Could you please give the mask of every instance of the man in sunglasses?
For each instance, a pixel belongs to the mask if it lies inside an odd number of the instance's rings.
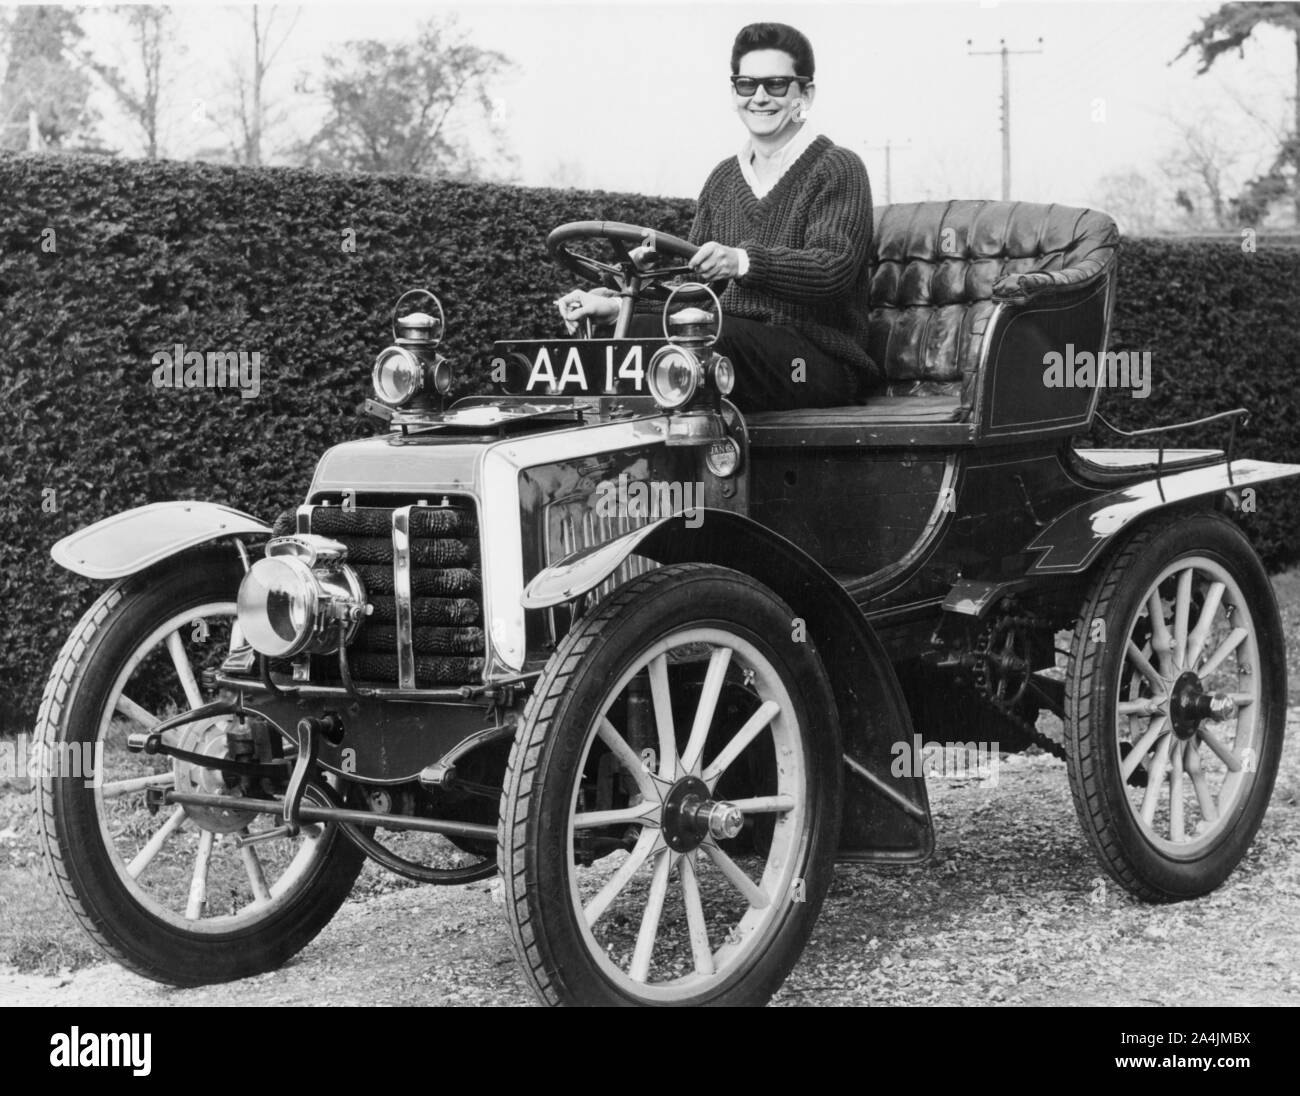
[[[717,348],[737,364],[737,382],[732,398],[745,412],[852,404],[865,383],[880,376],[866,351],[869,275],[867,260],[873,225],[872,198],[862,159],[814,131],[808,117],[815,95],[813,49],[804,34],[782,23],[755,23],[740,30],[731,55],[733,105],[749,134],[741,152],[717,165],[702,188],[689,241],[702,246],[690,263],[702,281],[731,279],[721,298],[725,319]],[[571,323],[587,317],[610,324],[618,317],[617,299],[598,292],[574,290],[558,301],[562,318]],[[660,334],[658,315],[635,315],[629,333],[634,337]],[[643,248],[633,258],[645,260]]]

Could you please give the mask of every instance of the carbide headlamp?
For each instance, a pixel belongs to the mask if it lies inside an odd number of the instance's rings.
[[[708,370],[710,383],[713,389],[723,396],[729,395],[733,390],[736,378],[734,365],[729,358],[723,355],[714,355]]]
[[[372,378],[374,390],[378,399],[391,406],[404,405],[424,387],[424,371],[422,365],[413,352],[401,346],[391,346],[381,352],[375,362]]]
[[[450,363],[436,349],[442,338],[445,322],[442,305],[429,290],[417,289],[404,293],[393,308],[392,327],[395,344],[382,351],[377,358],[373,369],[372,380],[376,397],[388,406],[399,407],[409,403],[422,392],[431,392],[443,397],[450,391],[452,379]],[[422,296],[428,300],[430,311],[413,311],[399,316],[402,303],[415,296]]]
[[[368,610],[365,589],[356,573],[345,562],[347,547],[329,538],[302,534],[274,539],[268,543],[265,558],[254,563],[242,580],[237,599],[237,617],[240,629],[253,649],[272,658],[291,658],[301,654],[327,654],[351,642]]]
[[[720,301],[709,287],[701,283],[686,283],[675,288],[664,303],[663,330],[669,345],[655,352],[648,364],[646,378],[648,390],[661,409],[675,411],[686,407],[704,389],[714,394],[713,404],[716,410],[716,398],[731,393],[735,382],[735,370],[730,360],[712,350],[722,330]],[[705,294],[712,298],[715,311],[691,306],[672,313],[673,298],[682,291]]]
[[[661,409],[672,410],[684,406],[694,397],[702,379],[703,370],[699,360],[691,350],[680,346],[671,345],[661,348],[652,356],[647,368],[646,381],[649,392]]]

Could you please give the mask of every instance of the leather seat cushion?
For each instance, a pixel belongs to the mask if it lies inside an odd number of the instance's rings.
[[[964,408],[972,407],[982,339],[993,311],[995,286],[1009,275],[1079,269],[1081,274],[1112,258],[1116,243],[1114,222],[1102,212],[1052,204],[974,200],[893,204],[876,208],[871,260],[873,267],[867,350],[886,375],[885,392],[891,395],[960,394]]]

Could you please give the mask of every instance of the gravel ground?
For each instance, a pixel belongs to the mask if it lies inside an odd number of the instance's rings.
[[[1063,763],[1044,755],[1004,758],[995,783],[937,781],[930,785],[938,839],[933,861],[915,868],[841,866],[810,946],[774,1002],[778,1006],[855,1004],[1166,1005],[1300,1004],[1300,938],[1293,930],[1300,885],[1300,714],[1293,711],[1278,786],[1261,831],[1245,861],[1223,887],[1204,899],[1171,906],[1143,905],[1103,879],[1075,819]],[[449,889],[417,888],[370,873],[319,939],[280,971],[235,983],[184,991],[159,986],[104,963],[50,976],[0,969],[0,1005],[483,1005],[531,1003],[512,956],[501,907],[491,883]]]
[[[1243,863],[1218,891],[1197,901],[1165,906],[1143,905],[1104,877],[1076,821],[1064,764],[1043,754],[1003,758],[996,782],[930,780],[937,843],[933,860],[916,868],[841,865],[812,940],[773,1003],[779,1006],[852,1004],[1043,1005],[1300,1005],[1300,935],[1294,930],[1300,891],[1300,570],[1274,577],[1287,637],[1291,711],[1278,783],[1263,826]],[[184,991],[157,985],[102,961],[56,898],[39,860],[25,782],[0,781],[0,1005],[483,1005],[532,1003],[514,959],[496,889],[487,882],[460,888],[420,888],[367,865],[352,897],[318,939],[280,971],[235,983]]]

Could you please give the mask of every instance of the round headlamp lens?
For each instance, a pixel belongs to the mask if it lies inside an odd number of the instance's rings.
[[[291,557],[276,557],[256,561],[243,579],[237,598],[237,619],[244,636],[255,650],[271,657],[290,657],[304,648],[311,639],[315,624],[318,587],[310,568],[301,561]]]
[[[435,361],[431,369],[433,385],[438,394],[445,396],[450,391],[452,380],[452,373],[450,364],[446,359],[439,356]]]
[[[423,380],[423,371],[419,362],[412,353],[402,347],[390,347],[380,353],[373,370],[373,386],[377,397],[386,404],[398,406],[407,402],[419,391]]]
[[[716,391],[723,396],[729,395],[735,387],[735,368],[730,359],[719,354],[714,361],[712,368],[712,384]]]
[[[698,361],[690,352],[675,346],[660,348],[652,358],[647,371],[647,382],[651,394],[660,408],[671,409],[685,405],[694,395],[699,384],[701,369]]]

